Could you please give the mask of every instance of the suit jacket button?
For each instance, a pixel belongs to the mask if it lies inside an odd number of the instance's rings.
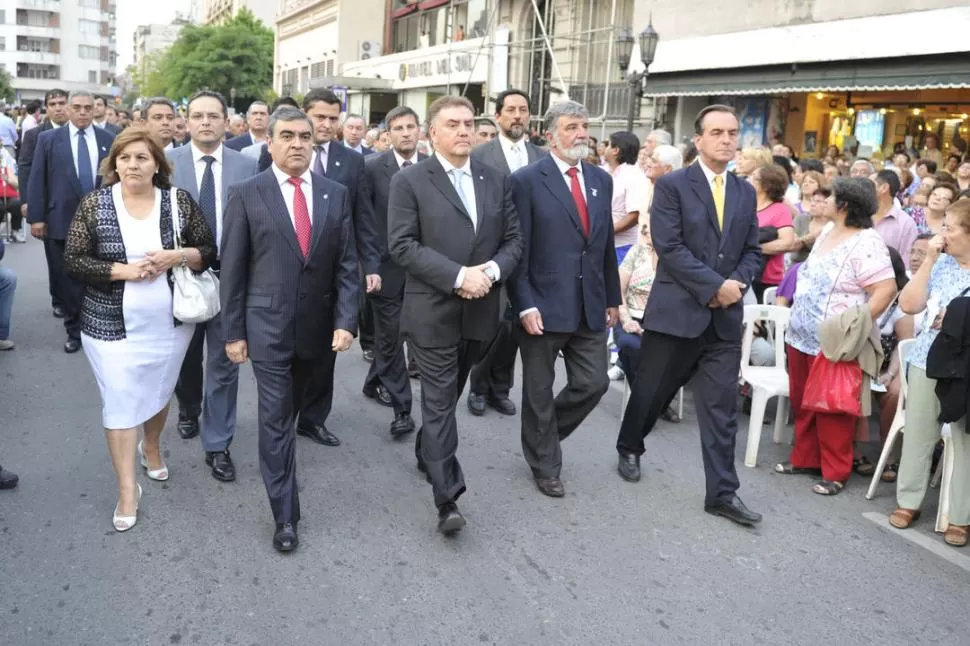
[[[583,280],[583,275],[579,274],[577,278],[581,280],[582,278]]]
[[[718,254],[718,259],[723,259],[724,257],[724,255],[722,254]]]

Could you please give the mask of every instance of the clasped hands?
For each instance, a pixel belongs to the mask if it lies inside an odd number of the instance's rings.
[[[183,256],[181,250],[160,250],[147,252],[145,258],[137,262],[125,264],[123,280],[136,282],[146,280],[150,281],[165,273],[174,266],[181,264]]]
[[[486,263],[478,266],[466,268],[461,285],[457,290],[457,294],[462,298],[467,299],[477,299],[485,297],[490,291],[493,285],[492,281],[485,272]]]
[[[714,296],[708,303],[708,307],[712,309],[725,309],[734,305],[743,298],[743,293],[747,286],[745,284],[733,279],[726,279]]]

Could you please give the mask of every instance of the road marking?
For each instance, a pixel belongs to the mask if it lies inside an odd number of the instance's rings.
[[[875,512],[864,512],[862,516],[878,525],[878,526],[923,548],[970,573],[970,557],[959,554],[956,548],[948,545],[944,542],[914,530],[900,530],[889,524],[887,515]]]

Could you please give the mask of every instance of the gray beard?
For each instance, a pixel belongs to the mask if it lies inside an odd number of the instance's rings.
[[[577,162],[584,160],[589,155],[590,149],[588,144],[579,144],[569,148],[559,148],[561,154],[569,160]]]

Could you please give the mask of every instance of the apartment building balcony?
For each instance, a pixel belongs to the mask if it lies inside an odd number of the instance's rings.
[[[61,9],[61,0],[15,0],[15,5],[17,9],[37,11],[43,11],[53,13],[60,13]]]
[[[30,79],[55,80],[60,79],[60,66],[17,62],[17,78]]]
[[[41,65],[39,66],[50,65],[59,66],[61,62],[61,54],[56,52],[24,51],[18,51],[18,67],[20,64],[31,65]]]

